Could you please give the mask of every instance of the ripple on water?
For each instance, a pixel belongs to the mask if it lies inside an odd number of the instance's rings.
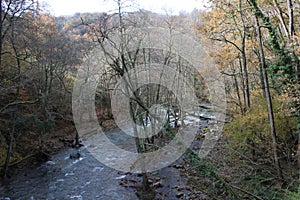
[[[104,168],[105,167],[101,167],[97,166],[98,167],[94,167],[92,171],[93,172],[99,171],[99,172],[103,170]]]
[[[126,177],[126,175],[122,175],[115,178],[116,179],[122,179]]]
[[[75,164],[82,160],[86,158],[87,157],[79,157],[81,158],[77,159],[71,163]]]
[[[70,199],[79,200],[83,200],[83,197],[80,195],[73,195],[75,196],[70,196]]]
[[[66,173],[65,176],[74,176],[76,174],[73,172],[69,172],[71,173]]]

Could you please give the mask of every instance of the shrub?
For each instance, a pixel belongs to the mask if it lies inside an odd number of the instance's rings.
[[[237,150],[241,150],[255,158],[272,158],[272,141],[268,116],[268,112],[266,99],[260,94],[253,94],[252,103],[252,107],[246,112],[245,116],[239,116],[234,120],[226,125],[224,128],[224,134],[227,136],[229,145]],[[273,94],[273,106],[275,125],[280,156],[288,159],[295,158],[298,141],[297,133],[297,125],[296,118],[291,115],[291,111],[288,106],[290,105],[289,96]]]

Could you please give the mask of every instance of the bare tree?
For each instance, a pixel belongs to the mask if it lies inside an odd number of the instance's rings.
[[[1,0],[1,5],[0,40],[0,72],[1,76],[0,87],[1,85],[0,94],[1,92],[0,98],[3,100],[0,105],[0,115],[2,115],[0,119],[4,116],[9,116],[7,120],[3,120],[6,124],[10,124],[10,130],[7,139],[7,150],[5,162],[3,170],[3,177],[6,178],[14,144],[15,143],[16,125],[16,117],[20,114],[16,112],[20,105],[32,104],[35,100],[31,101],[27,101],[20,99],[20,89],[22,85],[21,80],[22,75],[21,68],[25,63],[26,53],[20,51],[20,49],[24,50],[20,45],[19,40],[22,33],[20,24],[24,21],[24,17],[28,11],[29,12],[37,10],[37,5],[35,0]],[[13,113],[8,115],[6,114],[9,110]],[[10,95],[13,94],[13,97]]]
[[[159,107],[154,107],[161,104],[167,108],[167,118],[173,115],[176,123],[180,119],[182,126],[184,122],[185,113],[181,112],[174,94],[166,88],[162,86],[163,78],[163,70],[159,71],[159,75],[155,75],[158,81],[157,84],[148,85],[139,88],[137,81],[138,77],[137,66],[142,65],[148,73],[148,79],[153,75],[153,69],[151,69],[151,62],[156,63],[161,63],[161,65],[170,65],[180,74],[189,80],[192,86],[199,75],[195,70],[191,70],[192,67],[181,57],[172,53],[172,45],[171,41],[166,41],[169,48],[167,51],[141,47],[140,44],[143,39],[147,40],[146,36],[139,33],[135,33],[134,30],[144,27],[149,23],[147,20],[147,13],[139,12],[132,13],[124,12],[123,5],[121,0],[117,0],[117,12],[112,14],[101,14],[96,24],[87,24],[83,18],[82,23],[90,28],[90,35],[104,54],[106,66],[107,68],[103,71],[106,77],[105,79],[111,80],[106,91],[110,91],[119,78],[124,80],[124,94],[129,100],[128,105],[130,114],[133,130],[133,135],[135,139],[136,150],[139,154],[139,158],[132,165],[131,169],[135,170],[137,165],[141,171],[143,178],[143,189],[146,191],[152,190],[148,181],[147,166],[149,160],[145,159],[145,153],[159,149],[164,137],[168,134],[164,129],[156,136],[145,137],[149,132],[159,129],[160,126],[167,125],[161,123]],[[183,96],[185,87],[183,81],[177,77],[173,77],[172,82],[172,88],[182,92],[177,92]],[[163,19],[160,23],[166,23],[171,36],[175,27],[168,19]],[[152,161],[158,158],[152,157]],[[128,72],[133,74],[128,76]],[[117,35],[117,39],[113,37]]]

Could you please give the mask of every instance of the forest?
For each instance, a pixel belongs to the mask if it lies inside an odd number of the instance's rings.
[[[300,157],[299,135],[300,127],[300,1],[293,0],[208,0],[207,8],[189,13],[182,12],[177,15],[156,13],[142,9],[129,11],[131,0],[114,0],[116,7],[114,11],[98,13],[77,13],[71,16],[55,16],[49,12],[49,8],[38,0],[1,0],[0,29],[0,200],[17,199],[185,199],[205,200],[210,199],[282,199],[293,200],[300,199],[299,177]]]

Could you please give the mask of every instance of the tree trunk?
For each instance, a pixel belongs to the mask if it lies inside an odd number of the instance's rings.
[[[277,141],[276,132],[275,127],[273,110],[271,97],[269,87],[268,78],[266,68],[266,64],[264,54],[261,32],[259,23],[258,18],[256,15],[255,18],[256,23],[257,39],[259,48],[260,58],[261,65],[265,88],[265,92],[268,108],[268,112],[272,139],[272,143],[274,158],[275,166],[277,171],[277,175],[282,179],[283,179],[282,173],[278,156]]]
[[[241,113],[243,115],[245,114],[244,111],[242,104],[240,95],[240,91],[237,79],[237,75],[235,74],[236,72],[234,68],[234,72],[233,70],[234,74],[233,77],[235,89],[237,94],[239,107],[240,107]]]
[[[249,79],[247,65],[246,57],[245,55],[245,51],[243,51],[242,56],[242,63],[244,75],[245,83],[245,101],[246,105],[245,105],[248,110],[250,107],[250,96]]]
[[[284,19],[282,11],[279,6],[277,0],[273,0],[273,2],[275,9],[277,13],[277,15],[280,21],[284,31],[285,35],[290,39],[290,35],[285,21],[284,20]],[[288,1],[290,0],[286,0]]]
[[[292,37],[294,34],[294,18],[293,9],[293,5],[292,0],[287,0],[288,15],[289,17],[289,31],[290,37]],[[291,39],[292,39],[292,38],[288,38]]]
[[[261,83],[261,87],[263,94],[263,95],[266,99],[266,91],[264,78],[262,65],[261,67],[260,65],[260,77],[261,81],[260,79]]]
[[[245,113],[246,109],[246,103],[247,105],[246,101],[245,82],[244,74],[243,69],[242,62],[240,56],[239,57],[239,67],[241,79],[242,88],[241,91],[242,89],[243,99],[244,104],[243,109],[243,113]]]
[[[7,179],[7,174],[9,166],[11,156],[12,152],[13,144],[14,140],[15,124],[15,111],[12,115],[13,122],[12,129],[10,133],[10,137],[9,142],[7,149],[6,157],[3,169],[3,178],[6,179]]]
[[[247,63],[246,50],[246,33],[247,31],[246,26],[244,20],[242,4],[242,2],[243,1],[239,0],[239,9],[240,17],[242,22],[243,28],[240,34],[241,34],[242,43],[241,52],[242,63],[244,75],[245,83],[245,105],[247,109],[249,109],[251,105],[250,104],[250,93],[249,80]]]
[[[79,137],[78,131],[76,129],[75,134],[76,132],[75,137],[75,147],[79,147],[80,146]]]
[[[289,26],[288,24],[289,34],[289,43],[292,48],[292,58],[294,63],[295,69],[295,77],[296,83],[300,84],[300,76],[299,61],[298,57],[295,52],[294,45],[295,45],[293,40],[294,38],[295,33],[294,26],[294,17],[293,8],[293,4],[292,0],[287,0],[287,4],[289,20]]]
[[[0,0],[0,21],[1,19],[0,24],[0,71],[2,68],[2,42],[3,44],[2,35],[2,26],[3,28],[2,24],[3,20],[2,19],[2,0]]]

